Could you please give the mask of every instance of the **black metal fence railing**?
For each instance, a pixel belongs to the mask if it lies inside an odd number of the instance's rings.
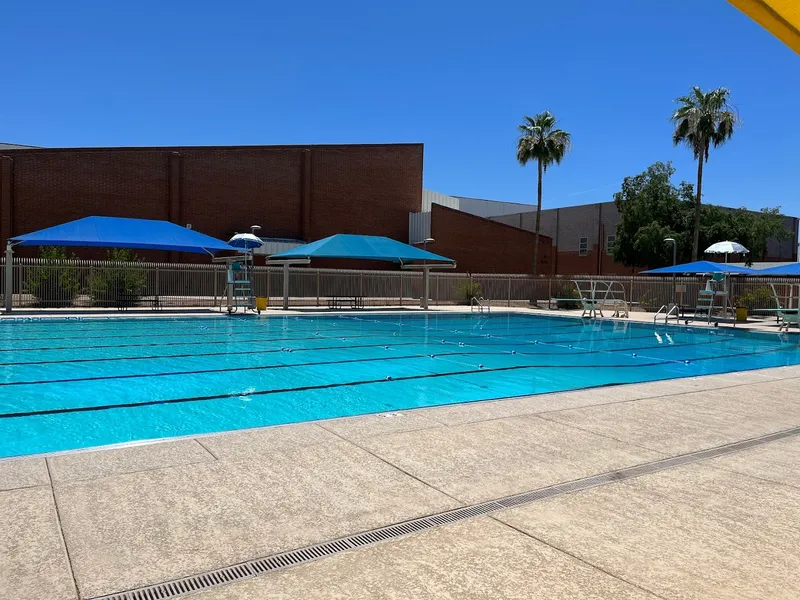
[[[162,263],[69,260],[55,261],[21,258],[14,261],[12,269],[12,304],[16,308],[115,307],[216,307],[225,302],[226,271],[224,266]],[[422,273],[409,271],[391,271],[318,269],[302,267],[290,269],[289,294],[293,306],[327,306],[327,298],[334,296],[361,296],[367,306],[409,305],[418,303],[423,291]],[[431,272],[429,299],[432,305],[467,304],[472,296],[482,296],[492,306],[528,305],[532,301],[544,303],[551,299],[575,298],[577,293],[571,277],[536,277],[525,275],[482,274]],[[678,303],[689,308],[696,306],[698,293],[706,284],[706,277],[603,276],[599,277],[581,276],[580,280],[595,279],[620,282],[633,309],[653,311],[672,300],[674,288]],[[776,309],[771,283],[779,293],[793,280],[782,278],[731,278],[729,293],[735,302],[742,302],[752,309]],[[279,305],[283,294],[283,269],[279,267],[255,267],[253,275],[253,294],[267,298],[270,306]],[[0,295],[6,291],[4,261],[0,258]]]

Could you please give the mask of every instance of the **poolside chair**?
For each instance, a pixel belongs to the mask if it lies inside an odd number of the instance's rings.
[[[798,284],[783,284],[783,287],[789,289],[783,294],[779,294],[774,284],[770,284],[770,286],[776,306],[776,315],[779,321],[779,331],[784,330],[788,330],[790,325],[795,324],[800,330],[800,323],[797,321],[800,316],[800,307],[794,305],[800,303],[800,297],[795,290]]]
[[[784,330],[788,331],[790,325],[794,324],[796,326],[800,329],[800,315],[797,309],[793,311],[778,311],[781,318],[781,321],[779,325],[779,331]]]

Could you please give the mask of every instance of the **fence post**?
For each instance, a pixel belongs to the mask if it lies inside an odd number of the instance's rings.
[[[508,307],[512,306],[511,305],[512,285],[511,275],[508,278]]]
[[[17,306],[22,307],[22,296],[24,291],[22,283],[25,279],[23,271],[25,270],[21,263],[17,265]],[[14,294],[11,294],[11,299],[13,303],[14,298]],[[12,269],[14,263],[12,261]]]
[[[630,278],[630,302],[632,306],[634,303],[634,278],[632,275]]]
[[[154,301],[155,306],[160,306],[159,297],[160,296],[159,291],[160,290],[159,279],[160,279],[159,274],[160,272],[158,267],[156,267],[155,272],[155,303]]]
[[[439,304],[439,276],[438,274],[435,276],[436,280],[436,286],[435,291],[436,289],[436,294],[435,305],[438,306]]]
[[[316,306],[319,307],[320,305],[320,271],[318,268],[316,271]]]
[[[361,296],[363,302],[363,273],[359,273],[359,296]]]
[[[400,282],[399,301],[399,305],[402,306],[403,304],[403,273],[401,270],[400,275]]]

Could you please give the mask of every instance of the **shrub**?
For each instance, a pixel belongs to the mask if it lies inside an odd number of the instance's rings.
[[[482,289],[479,283],[471,280],[465,280],[457,283],[454,288],[454,292],[458,303],[469,305],[473,297],[482,297]]]
[[[60,247],[41,247],[39,256],[43,263],[26,268],[25,272],[24,289],[33,296],[35,306],[45,308],[61,308],[71,306],[78,293],[80,285],[76,269],[65,265],[63,261],[74,257],[68,256],[65,249]]]
[[[558,299],[556,304],[557,308],[569,310],[581,308],[580,294],[573,284],[563,284],[556,287],[553,292],[554,296],[553,297]],[[567,300],[574,297],[575,301]]]
[[[744,307],[750,310],[764,308],[773,308],[775,303],[771,289],[767,287],[760,287],[758,288],[748,289],[745,293],[735,298],[735,305],[739,307]]]
[[[640,307],[646,312],[653,312],[658,310],[663,304],[660,299],[656,296],[650,296],[645,293],[638,297],[638,303]]]
[[[128,249],[115,249],[107,252],[107,259],[111,264],[104,265],[93,273],[90,284],[90,289],[93,305],[104,307],[126,307],[135,306],[142,294],[146,279],[146,272],[142,269],[130,264],[140,262],[142,260]]]

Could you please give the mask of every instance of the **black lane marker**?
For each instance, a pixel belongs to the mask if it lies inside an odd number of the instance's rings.
[[[24,385],[40,385],[77,382],[99,381],[144,378],[149,377],[184,376],[203,374],[266,370],[274,369],[368,362],[387,360],[414,359],[426,359],[450,356],[514,356],[508,351],[482,352],[442,352],[431,355],[423,354],[379,356],[353,359],[284,364],[256,365],[215,369],[204,369],[185,371],[95,376],[87,377],[32,381],[0,382],[0,387]],[[534,353],[516,352],[516,356],[534,357],[543,356],[571,356],[593,354],[601,352],[618,353],[633,350],[646,349],[650,350],[660,348],[648,346],[643,348],[628,348],[615,351],[608,351],[600,350],[569,353]],[[667,346],[668,347],[695,345],[704,345],[722,342],[722,339],[704,342]],[[556,368],[565,368],[572,365],[546,365]],[[662,359],[666,362],[673,362],[677,359],[668,360]],[[272,350],[271,354],[282,350]],[[401,344],[394,344],[390,347],[398,346]]]
[[[143,329],[132,329],[136,334],[80,336],[72,336],[58,335],[58,340],[87,339],[127,339],[163,337],[184,337],[213,336],[252,335],[258,333],[277,333],[284,330],[287,334],[312,331],[319,332],[339,332],[358,331],[362,333],[366,330],[372,332],[388,332],[403,331],[399,327],[385,328],[358,328],[354,327],[334,328],[319,328],[309,327],[284,329],[267,327],[260,331],[252,327],[253,323],[247,326],[222,328],[216,328],[197,326],[190,331],[182,327],[178,332],[166,333],[137,333]],[[41,341],[43,336],[28,338],[16,338],[6,339],[0,338],[0,342]],[[559,329],[575,327],[575,325],[560,325],[544,330],[529,331],[530,333],[548,335],[551,329]],[[435,329],[423,330],[424,331],[446,331]],[[163,331],[162,327],[152,331]],[[509,328],[500,328],[496,331],[506,330]],[[457,333],[471,333],[461,330]],[[234,329],[233,333],[228,329]]]
[[[17,418],[58,414],[99,411],[124,408],[206,401],[240,397],[262,396],[283,393],[289,393],[365,385],[379,383],[388,383],[474,374],[492,373],[542,368],[556,368],[563,369],[578,368],[585,369],[587,365],[566,365],[562,366],[542,365],[516,365],[504,367],[477,369],[420,375],[402,376],[390,380],[378,379],[277,389],[172,399],[81,407],[43,410],[0,414],[0,418]],[[799,345],[758,352],[750,352],[738,354],[710,357],[695,358],[691,362],[697,362],[772,353],[790,350],[796,350]],[[656,366],[663,366],[667,363],[683,363],[682,359],[672,361],[663,361],[633,365],[603,365],[603,368],[638,368]]]
[[[216,341],[178,342],[148,343],[120,344],[104,345],[82,346],[52,347],[18,348],[20,349],[0,349],[0,352],[17,352],[67,350],[84,350],[133,347],[150,347],[196,345],[238,344],[253,343],[282,342],[301,341],[317,339],[333,339],[340,336],[323,336],[314,336],[295,338],[275,338],[233,339],[221,340]],[[355,335],[350,334],[342,336],[348,339],[365,338],[388,337],[379,335]],[[406,335],[405,338],[409,338],[426,337],[421,336]]]
[[[147,331],[163,331],[171,325],[176,326],[181,329],[188,329],[186,326],[202,329],[205,323],[209,324],[207,328],[216,328],[223,329],[232,327],[236,329],[247,329],[255,326],[277,331],[281,327],[276,323],[286,323],[289,318],[285,317],[275,316],[264,319],[247,319],[240,317],[206,318],[198,318],[194,320],[177,320],[169,318],[161,317],[160,326],[143,326],[139,323],[135,324],[129,320],[122,323],[115,323],[113,318],[97,321],[109,327],[90,327],[80,328],[67,325],[70,332],[124,331],[129,330],[134,332]],[[310,317],[303,317],[298,323],[305,326],[308,321],[321,324],[356,323],[373,325],[375,324],[391,326],[388,330],[395,330],[402,326],[421,327],[412,323],[413,319],[403,324],[386,320],[355,319],[350,317],[341,319],[332,317],[317,319]],[[562,323],[563,318],[559,319],[554,317],[542,317],[543,322],[531,321],[519,327],[526,327],[530,325],[544,326],[551,323],[553,328],[584,326],[586,322],[578,321],[571,323]],[[53,324],[34,329],[25,325],[25,331],[45,333],[52,330]],[[496,327],[481,327],[480,330],[496,330],[509,329],[512,325],[507,324]],[[315,330],[320,328],[308,327],[288,327],[290,331]],[[463,323],[464,319],[454,319],[453,324]],[[432,326],[430,330],[444,330],[445,324],[441,328]],[[422,318],[418,318],[420,324],[426,321]],[[18,339],[41,339],[39,338],[14,338]],[[64,321],[58,321],[57,324],[64,324]],[[338,330],[331,326],[330,331]],[[127,324],[132,326],[128,327],[121,326]],[[464,324],[469,326],[469,321]],[[553,323],[558,320],[558,324]],[[236,325],[231,324],[236,321]]]
[[[105,345],[50,347],[14,348],[0,348],[0,353],[7,352],[49,351],[56,350],[84,350],[133,347],[150,347],[188,345],[243,343],[285,342],[300,341],[316,339],[332,339],[340,336],[321,336],[267,338],[241,339],[234,340],[232,335],[229,335],[227,340],[150,343],[117,344]],[[415,333],[402,332],[399,336],[393,336],[373,334],[352,334],[345,331],[341,336],[349,339],[385,337],[416,338],[429,338],[432,334],[423,332]],[[489,339],[494,338],[501,339],[518,337],[514,334],[508,335],[492,335]],[[649,335],[625,337],[620,339],[640,339],[652,337],[652,331]],[[614,335],[610,337],[593,337],[591,341],[598,341],[614,339]],[[469,338],[475,340],[488,337],[468,334]],[[551,335],[567,335],[562,333],[550,334],[535,334],[544,337]],[[564,340],[564,343],[576,343],[582,340]],[[561,342],[557,340],[551,343]],[[524,344],[530,342],[518,342]],[[439,337],[438,333],[435,337]]]
[[[422,354],[396,355],[351,359],[302,363],[284,364],[257,365],[219,369],[205,369],[189,371],[167,372],[143,374],[132,374],[100,376],[66,379],[35,381],[5,382],[0,383],[0,387],[23,385],[34,385],[109,380],[130,379],[150,377],[183,376],[203,374],[264,370],[300,367],[318,366],[391,360],[414,359],[420,360],[425,359],[432,360],[430,356]],[[470,355],[493,356],[508,354],[507,352],[452,352],[435,354],[436,358],[446,356],[466,356]]]
[[[246,326],[234,327],[235,332],[231,332],[226,328],[219,327],[217,331],[211,330],[217,328],[204,327],[197,325],[190,333],[183,327],[176,333],[167,333],[84,336],[67,336],[59,335],[57,339],[95,339],[173,337],[194,337],[204,335],[226,335],[230,337],[234,335],[245,334],[270,333],[275,334],[283,331],[287,335],[311,331],[323,333],[338,333],[345,334],[350,331],[364,332],[364,328],[369,332],[393,332],[408,331],[398,327],[381,328],[335,327],[326,328],[316,327],[299,327],[291,328],[267,327],[260,329],[252,327],[260,323],[250,323]],[[569,324],[553,326],[546,329],[532,329],[525,327],[521,328],[525,333],[547,335],[562,335],[558,333],[551,333],[551,329],[566,329],[583,327],[583,323],[571,323]],[[414,325],[413,330],[464,334],[482,337],[479,334],[464,330],[426,329]],[[0,339],[0,342],[7,341],[19,342],[24,341],[40,341],[41,337],[27,338]],[[39,350],[51,348],[22,348],[22,350]],[[497,328],[496,331],[508,331],[508,327]],[[302,338],[286,338],[290,339],[304,339]],[[162,331],[163,327],[156,330]],[[509,336],[514,334],[508,332]],[[8,351],[12,349],[7,349],[2,351]]]
[[[79,363],[108,362],[119,361],[161,359],[202,357],[223,356],[252,355],[254,350],[245,351],[198,353],[121,357],[112,357],[77,359],[68,359],[48,361],[15,362],[5,363],[0,363],[0,366],[33,365]],[[326,346],[303,348],[292,348],[292,352],[298,352],[322,350],[341,350],[382,347],[388,344],[367,344],[343,346]],[[416,342],[393,342],[390,346],[424,345],[424,343]],[[258,350],[258,354],[283,352],[280,348]],[[331,338],[318,338],[322,339],[333,339]]]
[[[122,357],[113,357],[74,359],[64,359],[44,361],[10,362],[0,363],[0,367],[5,366],[15,366],[84,363],[145,360],[223,356],[252,355],[254,350],[244,351],[176,354],[170,355],[153,355]],[[345,345],[292,348],[292,352],[308,352],[326,350],[344,350],[370,348],[378,348],[388,345],[392,347],[413,345],[428,346],[440,346],[435,342],[424,342],[411,341],[407,342],[397,342],[373,344]],[[718,338],[710,341],[679,343],[670,345],[644,346],[597,350],[586,350],[569,353],[570,356],[591,354],[599,352],[618,352],[702,345],[733,341],[726,338]],[[517,352],[517,354],[528,356],[550,356],[568,354],[563,352]],[[258,350],[260,354],[281,352],[283,350],[275,348]],[[495,346],[501,347],[501,344],[477,344],[476,346],[490,347]],[[541,345],[555,345],[550,342],[541,342]],[[649,339],[649,336],[628,339]],[[452,345],[457,342],[449,341],[447,345]],[[522,345],[531,345],[525,341]],[[505,353],[511,352],[506,349]]]

